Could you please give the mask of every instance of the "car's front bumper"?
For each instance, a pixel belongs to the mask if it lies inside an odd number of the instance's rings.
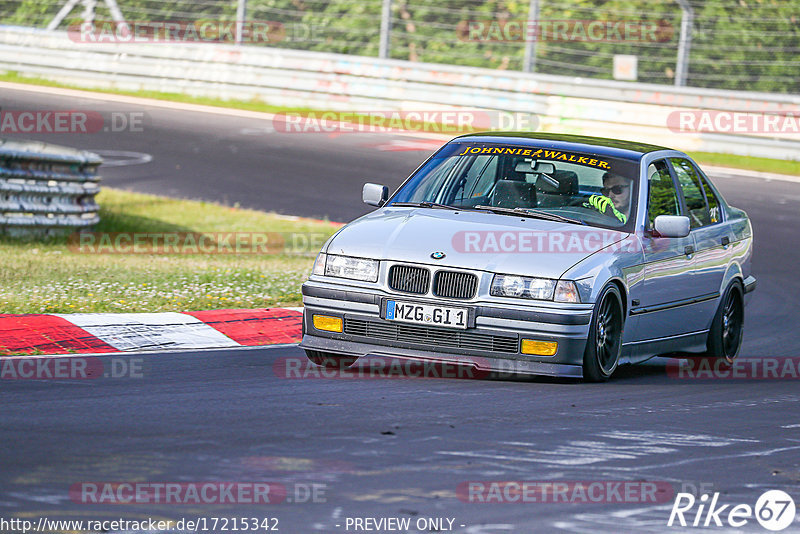
[[[466,364],[488,372],[533,374],[581,378],[583,357],[592,311],[591,305],[573,306],[569,309],[557,309],[526,304],[502,306],[494,302],[464,302],[440,301],[441,305],[469,307],[474,313],[470,329],[458,330],[389,321],[382,318],[383,303],[387,298],[431,303],[430,299],[412,297],[319,282],[307,282],[303,287],[304,314],[302,348],[354,356],[378,355],[398,358]],[[536,356],[520,353],[520,345],[523,338],[558,342],[558,350],[554,356]],[[343,318],[344,331],[340,333],[316,330],[311,319],[316,314]]]

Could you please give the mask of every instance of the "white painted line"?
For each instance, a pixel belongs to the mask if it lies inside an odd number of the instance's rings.
[[[773,180],[800,183],[800,176],[787,175],[774,173],[770,173],[740,169],[707,165],[700,165],[703,170],[710,174],[712,178],[719,177],[728,177],[759,178],[767,180]]]
[[[146,153],[127,151],[111,150],[95,149],[89,148],[88,151],[103,157],[104,161],[102,165],[104,168],[145,164],[153,161],[153,156]]]
[[[194,354],[211,351],[230,350],[236,352],[297,347],[299,343],[284,343],[258,346],[249,346],[239,345],[231,347],[203,348],[193,348],[188,350],[180,348],[172,349],[168,347],[164,348],[135,350],[120,352],[88,353],[77,353],[42,355],[28,355],[0,356],[0,361],[18,359],[45,359],[68,358],[109,357],[130,357],[138,355],[146,356],[151,355],[155,352],[166,352],[173,356],[183,354],[181,353]]]
[[[708,457],[695,457],[683,460],[670,462],[661,464],[641,465],[634,467],[616,467],[615,469],[619,471],[624,471],[637,472],[643,470],[658,469],[662,470],[669,467],[675,467],[679,465],[684,465],[697,462],[702,462],[706,463],[714,461],[737,459],[751,457],[769,456],[773,454],[796,450],[800,449],[800,445],[791,447],[784,447],[772,449],[731,454]]]
[[[386,143],[364,145],[366,146],[381,151],[435,151],[446,142],[439,139],[433,139],[436,143],[431,143],[430,140],[421,140],[425,138],[407,140],[403,139],[393,139]]]
[[[142,350],[180,349],[215,348],[237,347],[240,345],[212,327],[191,316],[173,312],[160,313],[100,314],[53,314],[67,320],[121,351]]]
[[[276,116],[272,113],[258,112],[253,111],[178,102],[98,92],[24,84],[20,83],[0,82],[0,88],[45,94],[50,95],[80,98],[155,107],[166,108],[176,110],[198,112],[259,119],[271,120]]]
[[[0,361],[9,360],[31,360],[44,359],[67,358],[105,357],[109,357],[118,356],[122,354],[118,352],[107,352],[103,353],[75,353],[61,354],[43,355],[39,354],[33,355],[16,355],[10,356],[4,355],[0,356]],[[124,354],[128,356],[129,352]]]

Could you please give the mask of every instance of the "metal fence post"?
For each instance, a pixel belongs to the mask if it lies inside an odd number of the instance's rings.
[[[104,0],[112,16],[112,19],[118,23],[120,30],[124,32],[128,32],[129,30],[128,26],[116,1],[117,0]]]
[[[97,0],[84,0],[84,10],[82,16],[84,23],[92,23],[94,22]]]
[[[47,26],[47,30],[55,30],[71,11],[73,9],[82,1],[80,0],[69,0],[59,11],[56,15]]]
[[[525,46],[523,64],[523,72],[535,72],[536,66],[536,46],[539,35],[539,0],[530,0],[528,15],[528,19],[525,30]],[[532,36],[530,30],[532,24],[534,29]]]
[[[47,30],[55,30],[78,4],[83,4],[84,10],[82,15],[84,22],[92,23],[94,19],[97,0],[69,0],[59,11],[47,26]],[[116,0],[104,0],[111,14],[114,21],[118,23],[120,32],[126,33],[130,30],[117,4]]]
[[[240,46],[243,42],[244,25],[247,14],[247,0],[238,0],[237,8],[236,21],[236,25],[235,44]]]
[[[674,82],[675,86],[685,86],[688,74],[690,49],[691,48],[694,12],[688,0],[677,0],[682,10],[681,28],[677,62]]]
[[[391,30],[391,18],[392,0],[383,0],[381,18],[380,34],[379,53],[379,58],[385,59],[389,58],[390,52]]]

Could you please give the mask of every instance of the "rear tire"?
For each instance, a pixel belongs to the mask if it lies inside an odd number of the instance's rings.
[[[622,299],[619,289],[612,284],[605,287],[598,298],[590,325],[589,334],[583,360],[583,379],[590,382],[603,382],[608,380],[616,369],[618,365],[621,352],[621,343],[624,323]]]
[[[728,364],[732,364],[740,352],[743,337],[744,313],[744,302],[741,284],[737,281],[730,285],[725,292],[712,322],[707,342],[707,357],[725,360]]]
[[[348,356],[325,352],[305,349],[306,355],[311,362],[317,365],[332,369],[345,369],[350,367],[358,360],[358,356]]]

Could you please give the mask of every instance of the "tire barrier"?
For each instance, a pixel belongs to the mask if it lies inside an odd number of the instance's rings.
[[[100,191],[98,169],[103,159],[92,153],[39,142],[0,139],[0,233],[13,236],[45,236],[66,234],[95,225],[100,221],[95,196]]]

